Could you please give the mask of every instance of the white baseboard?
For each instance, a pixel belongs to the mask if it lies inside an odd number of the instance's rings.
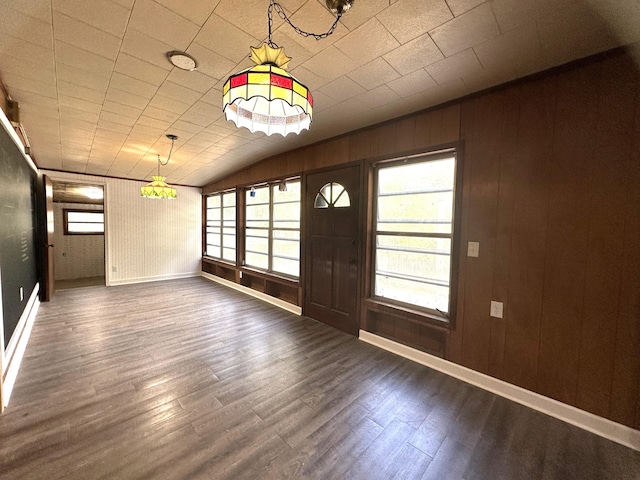
[[[640,431],[631,428],[539,394],[426,353],[360,329],[359,336],[361,340],[466,382],[546,414],[640,452]]]
[[[39,284],[36,284],[22,315],[3,354],[2,391],[2,397],[3,407],[8,406],[10,398],[31,332],[40,304],[38,296],[39,292]]]
[[[286,310],[297,315],[301,315],[302,311],[301,307],[295,305],[277,298],[247,287],[211,274],[205,272],[201,272],[203,277],[229,287],[236,290]]]
[[[172,280],[186,278],[190,278],[200,276],[200,271],[195,271],[193,272],[161,275],[146,277],[139,277],[116,280],[109,280],[106,286],[113,286],[143,283],[161,281]]]

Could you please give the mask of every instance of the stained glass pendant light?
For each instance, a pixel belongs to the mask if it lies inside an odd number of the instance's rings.
[[[333,33],[343,13],[350,8],[354,0],[326,0],[327,6],[337,17],[327,33],[317,34],[302,31],[293,25],[284,11],[283,7],[274,0],[270,0],[268,11],[268,41],[257,47],[251,47],[251,59],[257,65],[229,77],[223,88],[223,109],[226,119],[234,122],[238,128],[245,127],[252,132],[262,132],[268,135],[276,133],[286,136],[290,133],[299,134],[302,130],[309,129],[312,120],[313,98],[307,87],[286,71],[290,60],[281,48],[272,41],[272,15],[274,11],[298,33],[306,37],[311,36],[318,40],[326,37]]]
[[[158,175],[152,176],[153,181],[142,187],[141,188],[141,196],[146,198],[155,199],[176,199],[177,195],[176,189],[165,182],[165,177],[160,175],[160,165],[164,166],[168,164],[174,146],[174,142],[179,138],[176,135],[168,134],[165,136],[171,140],[171,147],[166,161],[162,162],[159,155],[157,156],[158,164]]]

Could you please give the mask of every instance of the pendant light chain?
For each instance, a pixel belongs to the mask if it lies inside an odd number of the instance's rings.
[[[273,48],[280,48],[272,40],[272,25],[273,23],[272,12],[275,8],[276,13],[300,35],[304,37],[312,37],[318,40],[326,38],[332,34],[336,28],[342,16],[342,12],[337,12],[335,21],[327,32],[319,34],[304,31],[294,25],[286,14],[282,6],[274,0],[270,0],[270,4],[268,8],[268,45]]]

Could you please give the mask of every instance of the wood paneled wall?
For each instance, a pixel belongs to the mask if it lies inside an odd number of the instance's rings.
[[[640,73],[632,57],[619,50],[592,60],[467,99],[456,104],[418,114],[273,157],[203,189],[208,192],[346,162],[422,148],[460,140],[464,142],[464,167],[461,248],[465,253],[468,240],[480,242],[479,258],[460,257],[456,328],[449,333],[447,355],[449,360],[640,430]],[[490,300],[504,301],[504,319],[489,317]],[[419,337],[406,342],[421,345]],[[405,326],[404,331],[419,331]]]

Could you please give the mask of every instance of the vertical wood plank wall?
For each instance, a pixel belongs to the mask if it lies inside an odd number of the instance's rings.
[[[447,355],[449,360],[640,430],[640,76],[637,64],[626,53],[620,51],[467,99],[445,107],[416,114],[273,157],[204,188],[204,193],[337,164],[422,148],[460,140],[464,142],[464,160],[461,247],[456,328],[449,333]],[[504,319],[489,317],[490,300],[504,301]],[[472,259],[464,256],[467,241],[480,242],[480,256]],[[415,334],[407,343],[420,344],[419,329],[399,325],[387,327]]]

